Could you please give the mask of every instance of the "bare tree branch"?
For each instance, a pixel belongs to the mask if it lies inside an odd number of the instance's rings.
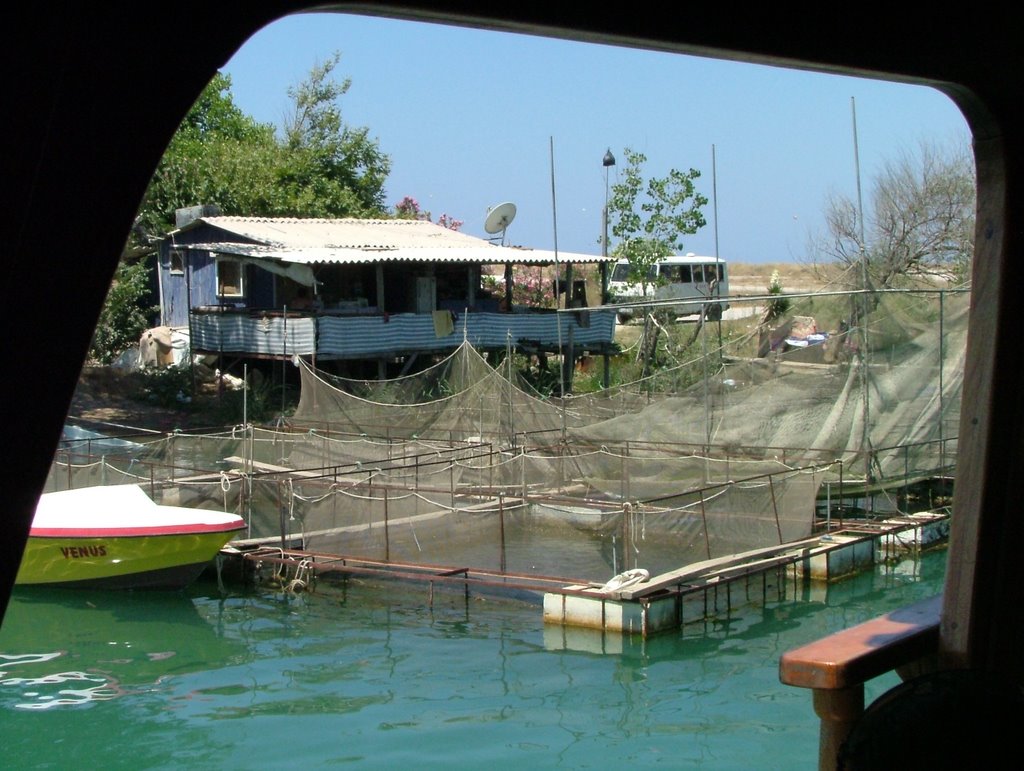
[[[923,141],[914,153],[904,151],[885,165],[873,182],[869,212],[865,214],[864,240],[862,244],[860,221],[855,203],[841,194],[830,194],[825,205],[825,233],[812,240],[812,263],[827,262],[853,267],[866,257],[871,284],[886,287],[921,279],[965,280],[972,260],[975,199],[975,173],[972,158],[965,147],[949,148]]]

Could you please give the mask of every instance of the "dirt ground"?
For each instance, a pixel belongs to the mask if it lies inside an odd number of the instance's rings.
[[[129,428],[139,428],[169,432],[175,430],[209,425],[210,415],[214,407],[209,396],[203,395],[192,403],[175,408],[162,407],[146,400],[142,392],[142,385],[138,375],[115,368],[98,365],[86,365],[83,369],[68,412],[68,416],[79,420]]]

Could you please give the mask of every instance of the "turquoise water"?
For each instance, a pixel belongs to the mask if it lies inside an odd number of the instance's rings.
[[[939,551],[768,606],[739,608],[727,619],[695,625],[646,640],[544,626],[539,605],[454,592],[435,593],[433,608],[427,607],[427,587],[414,585],[320,582],[315,593],[297,596],[262,590],[218,590],[216,582],[200,583],[183,593],[16,592],[0,633],[0,734],[4,768],[200,769],[329,767],[482,769],[679,767],[717,769],[814,769],[816,764],[818,726],[809,692],[779,684],[778,657],[787,649],[941,590],[946,552]],[[898,681],[891,674],[869,685],[874,696]]]

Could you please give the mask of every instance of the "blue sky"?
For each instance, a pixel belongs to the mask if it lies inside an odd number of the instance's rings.
[[[808,257],[808,235],[821,229],[825,200],[830,191],[857,196],[851,100],[855,100],[861,181],[866,203],[874,174],[884,162],[926,140],[947,143],[970,141],[965,119],[947,97],[930,88],[663,53],[437,25],[334,14],[309,14],[282,19],[253,36],[225,65],[237,105],[258,120],[279,125],[289,108],[287,89],[305,78],[313,64],[341,51],[337,78],[352,78],[351,90],[340,102],[344,118],[351,125],[366,126],[392,160],[386,199],[391,206],[409,194],[436,217],[443,213],[465,221],[462,231],[482,237],[488,208],[508,200],[516,204],[517,215],[507,232],[507,243],[599,255],[606,172],[601,162],[608,147],[622,164],[625,146],[647,155],[646,174],[661,177],[671,168],[700,170],[699,190],[709,199],[706,228],[684,240],[684,251],[711,255],[717,252],[734,262],[795,262]]]

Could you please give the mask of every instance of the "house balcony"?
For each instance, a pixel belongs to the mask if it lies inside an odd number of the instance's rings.
[[[571,345],[576,350],[597,354],[614,352],[615,308],[580,309],[568,311],[532,310],[523,312],[403,313],[391,314],[373,313],[301,312],[210,307],[192,309],[190,334],[193,351],[264,358],[289,358],[295,355],[316,357],[322,359],[369,359],[425,353],[447,353],[459,347],[465,338],[477,350],[505,350],[508,346],[533,352],[557,353]]]

